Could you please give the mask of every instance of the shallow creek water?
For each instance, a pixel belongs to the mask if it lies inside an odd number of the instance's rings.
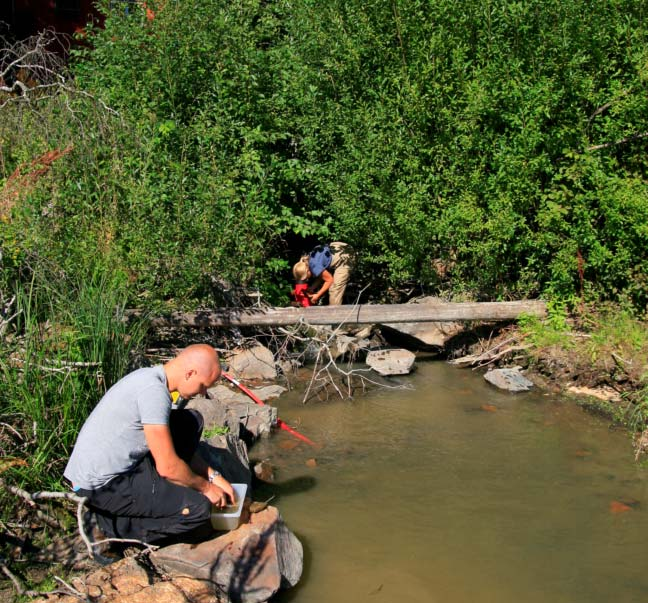
[[[300,422],[300,430],[323,446],[315,451],[304,444],[284,450],[291,436],[281,433],[250,450],[253,461],[269,457],[276,469],[276,485],[265,487],[254,496],[276,494],[273,502],[305,547],[304,573],[299,586],[279,596],[280,603],[432,602],[455,603],[636,602],[648,600],[648,471],[635,464],[629,435],[608,428],[608,423],[582,411],[571,402],[539,391],[516,395],[496,390],[474,371],[453,368],[442,362],[423,362],[413,375],[398,379],[412,389],[374,391],[349,401],[334,400],[303,405],[298,391],[279,400],[279,415],[290,424]],[[306,462],[314,457],[317,464],[310,468]]]

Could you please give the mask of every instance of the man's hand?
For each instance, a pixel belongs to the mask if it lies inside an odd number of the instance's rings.
[[[236,502],[235,499],[234,491],[230,483],[221,476],[218,476],[213,479],[212,483],[208,483],[208,488],[203,492],[216,507],[221,508]],[[228,498],[230,502],[228,504]]]
[[[176,455],[169,428],[165,425],[154,425],[144,424],[143,428],[148,445],[155,462],[156,468],[160,476],[176,484],[192,488],[203,493],[212,503],[220,508],[226,506],[228,498],[234,502],[234,492],[231,484],[221,476],[215,477],[211,483],[203,476],[207,475],[208,467],[204,461],[200,462],[201,467],[195,467],[196,471]],[[196,459],[200,455],[193,455]]]

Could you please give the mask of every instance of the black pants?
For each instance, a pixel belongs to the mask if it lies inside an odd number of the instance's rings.
[[[104,486],[94,490],[78,489],[77,494],[88,498],[88,505],[96,513],[98,526],[109,537],[135,539],[148,543],[179,540],[194,541],[206,537],[211,531],[210,521],[211,504],[208,498],[198,491],[172,483],[158,475],[153,458],[149,453],[128,473],[117,476]],[[203,427],[203,418],[196,410],[172,410],[169,425],[176,452],[185,462],[189,463],[199,443]]]

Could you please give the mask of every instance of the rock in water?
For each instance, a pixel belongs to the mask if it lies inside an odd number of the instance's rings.
[[[372,351],[367,354],[366,363],[375,371],[384,376],[391,375],[401,375],[410,373],[414,364],[415,358],[415,354],[405,349],[395,349],[391,350],[386,350]]]
[[[520,367],[514,367],[510,368],[488,370],[483,376],[487,381],[499,388],[514,392],[528,391],[533,387],[533,383],[522,375]]]

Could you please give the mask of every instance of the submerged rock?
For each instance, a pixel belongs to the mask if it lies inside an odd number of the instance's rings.
[[[273,466],[268,459],[264,459],[254,465],[254,473],[257,479],[264,482],[274,482],[275,478]]]

